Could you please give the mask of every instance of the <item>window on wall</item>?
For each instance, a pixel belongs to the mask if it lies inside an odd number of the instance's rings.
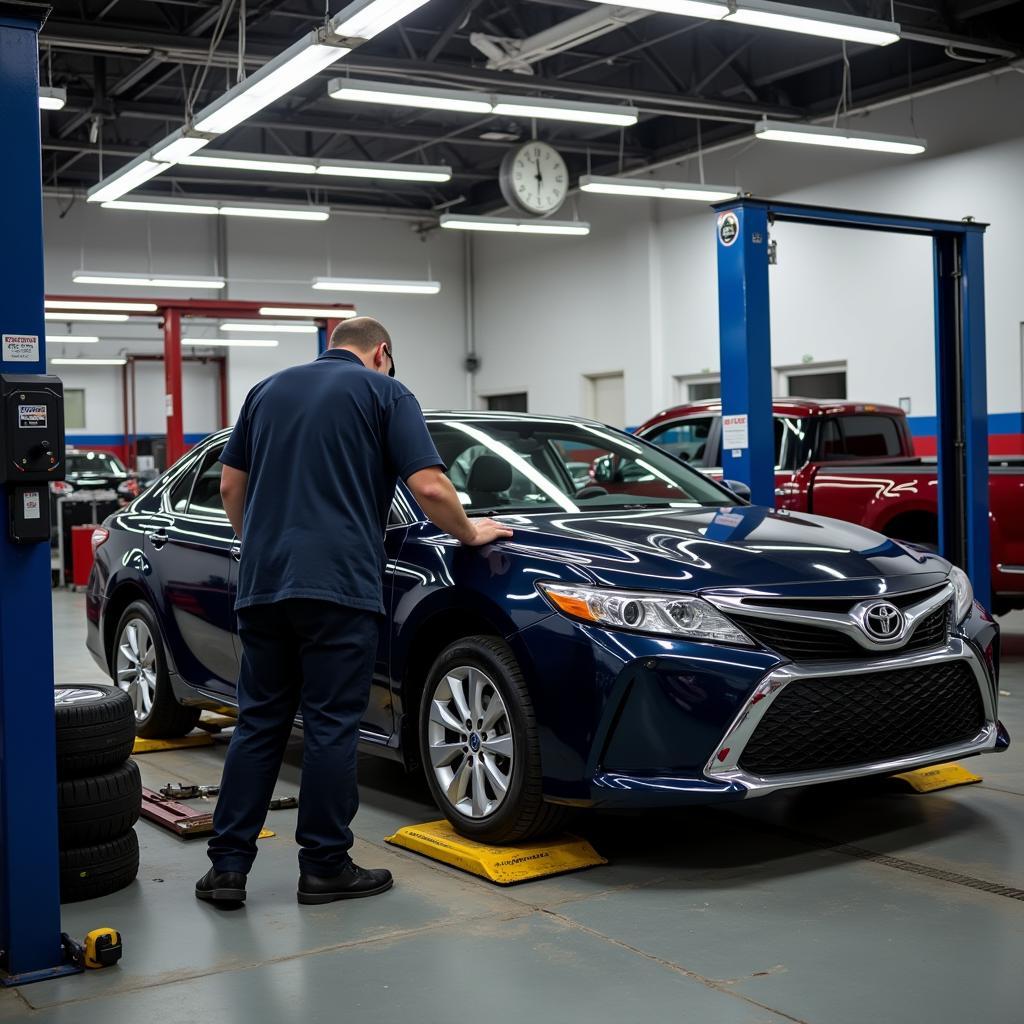
[[[847,399],[847,370],[845,364],[808,364],[797,368],[780,368],[778,373],[783,384],[784,394],[788,396],[818,399]]]
[[[84,429],[86,425],[85,416],[85,390],[80,388],[66,388],[64,392],[64,407],[65,429]]]
[[[528,397],[526,392],[516,392],[503,394],[485,396],[487,410],[497,411],[528,412]]]
[[[721,384],[720,377],[716,375],[702,375],[693,377],[681,376],[675,377],[677,401],[682,402],[692,402],[721,398]]]

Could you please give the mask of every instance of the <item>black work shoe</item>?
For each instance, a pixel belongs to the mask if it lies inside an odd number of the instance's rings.
[[[299,904],[322,904],[340,900],[366,897],[385,892],[393,886],[393,879],[390,871],[383,869],[364,869],[352,863],[337,875],[327,878],[300,873],[297,895]]]
[[[195,894],[198,899],[216,903],[240,903],[246,901],[246,875],[238,872],[218,872],[212,867],[195,885]]]

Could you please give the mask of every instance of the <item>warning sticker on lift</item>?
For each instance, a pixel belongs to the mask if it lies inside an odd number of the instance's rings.
[[[746,414],[722,416],[722,430],[723,434],[722,443],[724,449],[731,449],[735,451],[749,448],[748,437],[748,418]]]
[[[739,233],[739,225],[738,218],[735,212],[731,211],[725,211],[719,215],[717,224],[718,228],[718,235],[721,243],[725,248],[733,245],[737,238]]]
[[[2,361],[19,362],[37,362],[39,358],[39,339],[36,335],[2,334]]]
[[[23,494],[23,518],[26,520],[37,520],[41,518],[41,499],[39,491],[25,491]]]
[[[18,412],[19,428],[25,429],[39,428],[44,430],[47,426],[47,406],[43,404],[25,404],[18,406]]]

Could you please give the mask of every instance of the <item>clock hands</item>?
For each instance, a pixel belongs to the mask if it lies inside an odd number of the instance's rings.
[[[535,177],[537,181],[538,195],[538,200],[540,197],[543,178],[542,175],[540,161],[539,157],[535,157],[537,168],[537,173]]]

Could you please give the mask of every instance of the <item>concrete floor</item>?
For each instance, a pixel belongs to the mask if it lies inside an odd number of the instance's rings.
[[[1006,754],[966,762],[985,782],[929,795],[902,794],[883,784],[831,787],[765,798],[737,808],[639,817],[586,816],[575,824],[612,863],[586,872],[504,890],[382,843],[397,826],[437,818],[424,786],[392,765],[367,758],[361,762],[362,806],[355,823],[357,861],[395,872],[396,889],[380,898],[318,908],[295,904],[294,811],[271,812],[268,823],[278,836],[262,841],[245,909],[228,913],[194,901],[191,886],[207,865],[202,841],[182,842],[142,821],[138,826],[143,862],[137,883],[111,898],[65,907],[63,925],[73,936],[107,923],[123,931],[126,953],[120,967],[0,993],[0,1019],[79,1024],[84,1020],[186,1022],[395,1022],[405,1019],[434,1024],[467,1017],[502,1024],[670,1020],[687,1024],[865,1024],[915,1024],[1024,1018],[1024,614],[1005,618],[1002,718],[1018,741]],[[83,648],[83,600],[78,594],[55,595],[58,681],[102,680]],[[170,781],[218,782],[224,746],[140,756],[144,781],[153,788]],[[300,745],[294,740],[277,791],[297,792]]]

